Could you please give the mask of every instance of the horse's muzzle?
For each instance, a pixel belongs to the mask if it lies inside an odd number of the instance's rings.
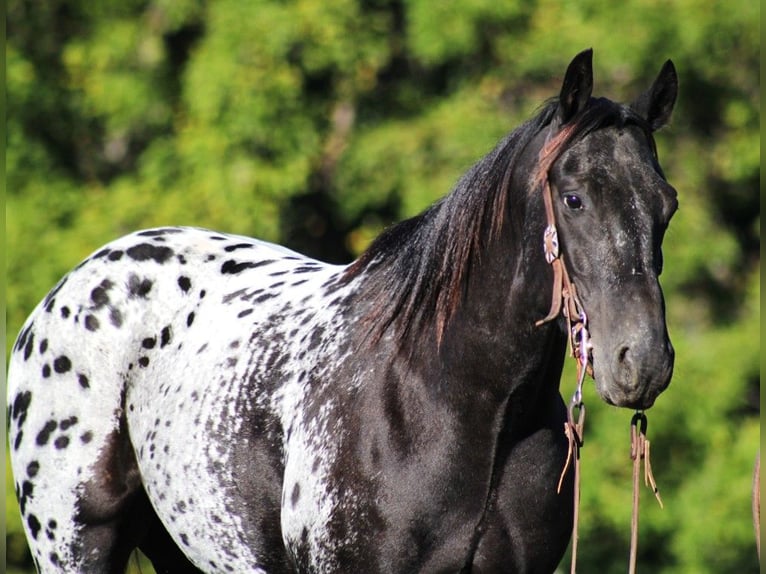
[[[659,394],[665,390],[669,384],[672,376],[674,364],[674,349],[667,335],[654,339],[625,340],[618,343],[605,353],[594,352],[594,367],[597,391],[605,401],[616,406],[641,410],[651,408]]]

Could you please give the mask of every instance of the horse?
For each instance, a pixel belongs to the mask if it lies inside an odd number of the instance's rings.
[[[587,351],[598,395],[609,404],[634,409],[649,409],[671,380],[674,360],[658,278],[662,269],[661,243],[678,199],[659,166],[653,133],[670,120],[679,81],[669,59],[647,91],[628,105],[593,95],[592,50],[585,50],[569,63],[560,91],[461,177],[451,192],[420,214],[386,229],[358,259],[347,265],[328,265],[272,243],[198,228],[168,227],[136,231],[97,250],[62,279],[29,316],[12,349],[8,377],[9,442],[16,492],[32,555],[39,572],[122,572],[136,548],[142,550],[158,572],[553,572],[563,555],[571,535],[573,486],[571,469],[556,492],[567,454],[566,408],[559,389],[568,338],[566,317],[556,313],[554,275],[541,246],[548,222],[542,190],[547,188],[558,235],[553,240],[587,315],[591,338]],[[540,322],[553,299],[553,317]]]

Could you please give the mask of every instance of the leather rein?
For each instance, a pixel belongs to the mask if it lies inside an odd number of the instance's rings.
[[[570,573],[576,573],[580,495],[580,451],[583,445],[585,407],[582,396],[583,385],[586,374],[593,377],[592,354],[587,315],[577,293],[575,285],[570,278],[563,256],[560,252],[549,174],[551,166],[561,154],[573,131],[573,124],[567,124],[553,137],[547,141],[540,152],[535,182],[542,186],[547,225],[543,237],[545,258],[553,271],[553,285],[551,306],[547,316],[536,322],[536,327],[552,321],[562,314],[566,320],[570,356],[577,360],[577,386],[568,406],[564,431],[568,441],[568,453],[557,487],[557,492],[561,491],[563,481],[571,464],[574,469],[574,498],[571,564]],[[651,469],[649,455],[650,443],[646,437],[647,419],[644,411],[637,411],[631,421],[631,458],[633,462],[633,495],[629,573],[634,574],[636,569],[638,533],[639,485],[641,461],[644,460],[644,482],[651,487],[661,507],[662,503]]]

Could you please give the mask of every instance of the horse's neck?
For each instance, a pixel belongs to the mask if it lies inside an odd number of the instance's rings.
[[[463,303],[446,333],[440,354],[448,371],[458,369],[469,379],[472,372],[476,378],[497,386],[500,391],[512,391],[515,386],[536,382],[542,377],[555,378],[557,373],[550,373],[549,365],[564,354],[564,339],[559,326],[554,323],[536,327],[535,322],[543,317],[549,305],[552,285],[551,271],[546,266],[542,251],[542,238],[529,237],[507,230],[495,241],[472,271],[467,285]]]

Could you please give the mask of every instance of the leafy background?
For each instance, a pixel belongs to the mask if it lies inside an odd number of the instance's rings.
[[[753,465],[760,443],[760,220],[759,3],[746,0],[630,0],[625,2],[542,0],[295,0],[291,1],[201,0],[9,0],[7,7],[7,348],[27,314],[61,275],[104,242],[139,228],[167,224],[195,225],[266,238],[333,262],[350,261],[385,225],[415,213],[447,192],[463,171],[558,90],[567,63],[575,53],[591,45],[595,50],[596,93],[629,101],[650,83],[666,58],[673,58],[680,75],[681,93],[672,124],[658,136],[660,156],[668,178],[679,190],[681,206],[666,238],[663,282],[677,359],[674,382],[649,413],[654,470],[665,500],[663,511],[643,492],[639,563],[643,571],[678,573],[737,573],[758,571],[749,503]],[[606,407],[591,392],[584,460],[580,571],[624,572],[628,551],[630,508],[629,412]],[[6,474],[7,572],[31,572],[9,470]],[[568,371],[561,388],[567,396],[573,383]]]

